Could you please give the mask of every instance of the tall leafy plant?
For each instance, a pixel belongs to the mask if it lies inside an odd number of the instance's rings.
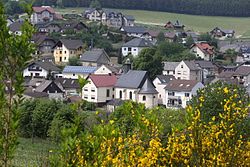
[[[17,145],[17,130],[19,119],[18,109],[20,104],[22,101],[22,95],[24,90],[23,86],[23,79],[22,72],[25,66],[27,61],[30,60],[33,51],[33,46],[30,40],[33,32],[33,28],[29,22],[26,19],[22,27],[22,35],[18,36],[9,32],[7,25],[4,8],[2,3],[0,1],[0,66],[0,117],[0,165],[5,167],[9,166],[9,162]],[[30,15],[31,10],[27,11]]]

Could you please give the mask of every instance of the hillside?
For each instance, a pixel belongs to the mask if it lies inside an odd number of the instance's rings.
[[[202,32],[206,32],[217,26],[226,29],[233,29],[235,30],[237,35],[242,35],[245,37],[249,37],[250,35],[250,17],[245,18],[231,17],[206,16],[199,16],[191,15],[179,14],[163,12],[148,11],[142,10],[133,10],[115,9],[120,11],[125,14],[129,14],[134,16],[136,18],[136,22],[139,23],[148,25],[152,26],[153,25],[158,25],[162,26],[165,23],[170,20],[179,20],[183,23],[185,24],[187,29],[192,29],[196,31]],[[58,12],[63,13],[71,13],[73,12],[78,13],[82,13],[84,10],[84,8],[67,8],[63,9],[57,9]]]

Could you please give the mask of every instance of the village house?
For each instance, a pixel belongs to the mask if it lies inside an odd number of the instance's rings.
[[[218,27],[215,27],[210,33],[212,36],[220,38],[223,37],[232,38],[233,36],[234,38],[235,32],[234,30],[230,30],[222,29]]]
[[[73,33],[82,32],[87,32],[89,30],[88,26],[84,23],[80,21],[71,21],[69,22],[65,22],[61,23],[61,33],[70,32],[75,32]]]
[[[134,21],[135,23],[135,19],[134,16],[130,15],[124,15],[123,18],[123,26],[133,26],[135,25]]]
[[[6,20],[7,24],[7,28],[8,27],[13,23],[14,23],[14,20],[13,19],[8,17]]]
[[[122,50],[122,55],[125,56],[130,55],[130,54],[134,56],[134,57],[138,56],[141,50],[145,48],[151,47],[154,45],[151,42],[142,38],[135,38],[130,41],[124,44],[123,43]]]
[[[146,32],[140,37],[143,38],[146,40],[151,41],[154,45],[157,41],[157,38],[160,33],[160,31],[154,31],[150,30]]]
[[[120,69],[113,66],[108,65],[104,65],[104,64],[100,66],[99,66],[95,72],[94,73],[94,74],[99,75],[105,74],[103,75],[110,74],[116,74],[114,75],[119,74],[120,74]]]
[[[62,19],[61,15],[55,13],[55,11],[52,7],[48,6],[43,6],[39,7],[32,7],[33,11],[33,14],[31,16],[31,23],[34,24],[41,23],[50,22],[57,19]]]
[[[212,63],[211,61],[197,60],[196,62],[195,60],[195,64],[203,71],[201,73],[202,77],[201,75],[202,80],[200,81],[204,84],[207,84],[211,82],[218,74],[218,70],[217,66]]]
[[[55,63],[60,65],[63,64],[68,63],[70,58],[74,57],[78,57],[82,54],[83,50],[83,42],[80,40],[62,39],[58,41],[54,47],[54,50],[53,54],[55,59]]]
[[[61,27],[59,23],[53,22],[47,22],[49,23],[45,22],[47,23],[37,23],[35,26],[38,32],[45,33],[54,33],[59,32],[61,31]]]
[[[61,72],[61,69],[60,69],[53,64],[54,63],[48,62],[36,61],[31,63],[24,69],[23,74],[24,77],[39,77],[46,78],[49,76],[47,75],[55,76]]]
[[[65,66],[65,67],[62,72],[62,78],[78,79],[79,76],[83,78],[87,78],[89,74],[91,74],[95,72],[97,68],[98,67],[82,66]]]
[[[186,25],[184,25],[178,20],[177,19],[174,23],[170,21],[167,22],[164,26],[164,27],[168,29],[183,30],[185,26]]]
[[[110,58],[107,54],[104,49],[92,49],[92,50],[84,52],[84,54],[80,56],[80,62],[81,62],[83,66],[93,66],[95,67],[100,66],[104,64],[108,64],[107,65],[111,63]]]
[[[213,61],[214,59],[215,53],[214,48],[207,43],[202,42],[200,43],[196,43],[191,46],[191,53],[195,54],[197,58],[200,58],[207,61]]]
[[[170,42],[175,42],[177,40],[177,36],[175,32],[165,32],[164,35],[167,41]]]
[[[239,61],[243,63],[244,62],[250,61],[250,46],[248,45],[245,45],[241,46],[239,50],[239,54],[242,59],[243,60]],[[237,62],[239,62],[238,60]]]
[[[175,75],[175,71],[176,67],[181,63],[179,62],[163,62],[164,66],[163,67],[163,73],[161,74],[166,75]]]
[[[250,66],[246,65],[243,65],[239,66],[236,70],[233,75],[233,77],[237,79],[239,84],[245,87],[249,86],[250,84]]]
[[[121,27],[120,30],[122,32],[127,35],[127,36],[140,38],[145,32],[147,32],[146,28],[137,26],[131,26],[133,27],[129,26],[123,26],[125,27]]]
[[[174,75],[176,79],[181,80],[193,80],[200,81],[201,83],[202,79],[202,72],[201,68],[200,68],[196,65],[194,61],[181,61],[177,66],[175,69],[175,73]]]
[[[167,106],[166,105],[165,89],[165,88],[168,83],[172,80],[175,80],[175,77],[172,75],[157,75],[153,82],[154,86],[155,86],[157,91],[159,92],[158,97],[158,104],[163,105]]]
[[[13,23],[9,25],[9,33],[11,33],[17,35],[22,35],[22,33],[21,29],[24,22],[22,21],[17,21],[13,22]]]
[[[85,18],[90,20],[91,21],[101,21],[102,17],[102,10],[90,8],[90,9],[85,10],[85,15],[84,13]]]
[[[202,83],[194,80],[171,80],[167,85],[165,88],[166,92],[166,103],[167,103],[166,107],[168,108],[172,108],[176,109],[181,108],[185,108],[188,104],[188,103],[192,98],[193,96],[197,95],[197,92],[198,90],[203,88],[204,86]]]
[[[152,108],[158,105],[158,98],[157,100],[158,93],[155,88],[153,84],[150,80],[147,71],[142,71],[130,70],[125,74],[121,75],[115,85],[115,97],[116,99],[127,100],[131,100],[140,103],[144,104],[148,108]]]
[[[86,101],[95,103],[99,106],[103,106],[104,105],[109,101],[114,98],[114,85],[116,84],[117,80],[117,76],[116,76],[112,74],[103,74],[99,75],[95,74],[92,74],[87,77],[87,81],[89,81],[89,83],[84,86],[82,90],[82,99],[86,100]]]
[[[56,83],[60,83],[65,93],[66,98],[67,97],[79,95],[79,93],[81,90],[80,91],[80,86],[77,79],[63,78],[55,78],[55,81]]]
[[[53,48],[56,43],[56,41],[52,38],[42,33],[43,34],[39,33],[38,33],[33,35],[31,40],[36,46],[36,54],[52,54],[53,50],[52,48]]]
[[[36,85],[32,87],[26,88],[25,92],[24,93],[24,98],[29,99],[43,98],[47,98],[59,100],[63,100],[64,98],[64,92],[63,88],[60,83],[56,82],[52,80],[44,80],[41,82],[36,82]]]

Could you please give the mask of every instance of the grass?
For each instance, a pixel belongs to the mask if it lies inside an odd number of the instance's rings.
[[[120,11],[125,14],[133,15],[136,19],[136,23],[151,25],[158,26],[162,26],[168,21],[172,20],[174,21],[178,19],[179,20],[184,24],[186,25],[186,29],[188,29],[200,32],[206,32],[210,31],[215,27],[217,26],[226,29],[233,29],[235,30],[237,35],[250,36],[250,17],[231,17],[209,16],[199,16],[193,15],[179,14],[163,12],[150,11],[138,10],[133,10],[115,9]],[[63,13],[83,13],[84,9],[85,8],[66,8],[64,9],[57,9],[58,12]]]
[[[19,144],[15,153],[14,158],[12,162],[12,165],[17,167],[34,167],[47,166],[48,158],[51,153],[48,151],[58,148],[52,142],[45,140],[39,139],[35,139],[32,143],[32,140],[30,139],[20,138],[19,140],[20,144]]]

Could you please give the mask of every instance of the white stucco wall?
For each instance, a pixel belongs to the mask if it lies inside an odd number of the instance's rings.
[[[164,89],[166,86],[166,84],[161,84],[160,80],[157,78],[153,81],[154,86],[155,86],[157,91],[159,92],[158,95],[158,104],[166,105],[165,89]]]
[[[86,74],[74,73],[62,73],[62,78],[69,78],[74,79],[78,79],[78,76],[85,78],[90,74]]]
[[[40,74],[38,76],[43,77],[45,77],[46,78],[48,74],[48,71],[47,71],[42,68],[40,69],[43,71],[29,71],[27,67],[23,72],[23,76],[25,77],[36,76],[35,74],[38,73],[36,74]]]
[[[104,75],[112,73],[112,71],[108,69],[105,65],[103,65],[99,67],[94,73],[94,74],[98,75],[102,75],[103,74]]]
[[[122,55],[124,56],[128,56],[126,55],[132,54],[134,57],[139,55],[140,51],[144,48],[138,47],[122,47]],[[129,48],[131,48],[131,51],[128,51]]]
[[[190,80],[190,70],[186,64],[182,61],[183,62],[179,62],[181,63],[176,67],[174,76],[175,76],[176,79],[189,80]]]

